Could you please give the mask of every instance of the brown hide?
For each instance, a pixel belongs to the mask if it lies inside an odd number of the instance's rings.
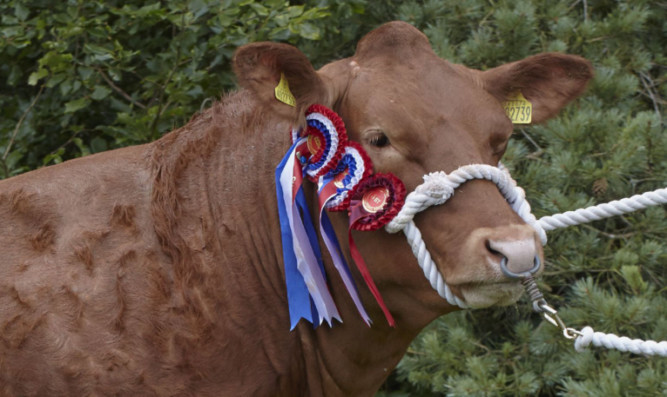
[[[503,96],[519,88],[533,103],[539,121],[554,115],[562,106],[580,94],[592,73],[589,63],[578,57],[546,53],[481,73],[437,58],[423,35],[407,24],[396,22],[379,27],[360,42],[355,56],[329,64],[317,73],[299,50],[283,44],[257,43],[240,48],[234,66],[243,89],[226,97],[182,127],[153,143],[77,159],[0,182],[0,394],[6,396],[81,395],[306,396],[372,396],[422,328],[439,315],[454,310],[427,284],[402,234],[390,235],[383,231],[354,234],[376,283],[398,324],[390,329],[357,271],[353,274],[374,324],[368,328],[359,317],[328,259],[324,257],[333,295],[345,323],[315,328],[303,321],[290,333],[273,172],[290,144],[290,126],[303,123],[303,109],[316,101],[334,108],[345,120],[351,139],[362,143],[378,171],[395,173],[411,191],[426,173],[473,163],[497,164],[513,128],[500,106]],[[415,219],[442,273],[457,295],[478,307],[513,303],[522,288],[504,279],[497,269],[498,256],[488,247],[488,241],[535,241],[535,235],[509,208],[492,183],[474,180],[461,187],[449,203],[423,212]],[[275,100],[272,90],[284,72],[297,99],[296,109]],[[340,241],[345,241],[347,217],[336,213],[333,218]]]

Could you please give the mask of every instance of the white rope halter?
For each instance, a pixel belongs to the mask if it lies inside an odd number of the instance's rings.
[[[421,269],[433,288],[450,304],[463,308],[469,307],[465,302],[453,294],[433,260],[413,219],[416,214],[431,206],[443,204],[454,195],[455,189],[467,181],[475,179],[484,179],[495,183],[511,207],[524,221],[535,229],[544,245],[547,240],[546,233],[531,212],[530,206],[526,200],[524,190],[517,185],[504,166],[496,167],[483,164],[474,164],[461,167],[449,174],[442,172],[434,172],[424,176],[424,182],[406,197],[405,203],[401,210],[393,220],[385,226],[385,230],[391,234],[403,230]]]
[[[533,227],[538,234],[543,245],[547,242],[546,231],[589,222],[646,208],[667,203],[667,188],[660,189],[611,202],[554,215],[542,217],[539,222],[531,212],[531,208],[525,198],[525,191],[516,184],[502,163],[497,167],[481,164],[474,164],[461,167],[449,174],[442,172],[434,172],[424,176],[424,182],[406,197],[405,203],[398,215],[384,228],[388,233],[395,233],[403,230],[410,246],[431,286],[451,305],[467,308],[467,304],[453,294],[438,269],[425,245],[420,232],[413,220],[416,214],[431,206],[443,204],[452,197],[456,189],[462,184],[473,179],[485,179],[495,183],[513,210],[529,225]],[[585,327],[581,332],[567,328],[563,331],[572,331],[576,334],[575,347],[579,352],[591,344],[600,347],[612,348],[639,354],[667,356],[667,342],[646,341],[593,331],[591,327]]]

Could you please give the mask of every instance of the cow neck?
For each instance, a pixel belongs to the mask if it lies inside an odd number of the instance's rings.
[[[206,294],[232,307],[266,307],[267,301],[280,302],[284,300],[284,280],[280,267],[280,232],[275,222],[266,221],[276,217],[275,190],[272,178],[276,163],[282,154],[280,149],[289,144],[289,137],[283,133],[290,128],[290,120],[272,116],[272,112],[261,111],[261,105],[249,91],[240,91],[223,99],[201,114],[196,115],[186,126],[167,135],[153,145],[153,157],[156,178],[153,190],[153,200],[156,204],[153,213],[156,223],[156,231],[166,253],[174,263],[174,278],[182,278],[191,289],[196,281],[206,287]],[[263,319],[248,319],[248,322],[268,322],[277,329],[285,319],[279,316],[268,316]]]
[[[381,385],[406,352],[411,342],[425,326],[438,317],[457,308],[444,306],[441,298],[430,289],[424,287],[424,278],[415,262],[415,258],[410,255],[407,259],[411,261],[406,267],[406,277],[399,286],[394,280],[384,280],[381,273],[373,275],[378,285],[382,285],[382,294],[397,322],[397,327],[390,327],[387,323],[380,307],[374,303],[374,298],[369,290],[364,286],[362,276],[356,271],[351,272],[359,288],[359,292],[373,321],[372,326],[368,326],[362,319],[357,311],[340,278],[334,270],[330,258],[325,256],[324,263],[329,279],[330,289],[339,309],[343,322],[332,327],[322,326],[312,329],[312,325],[302,321],[297,329],[304,344],[317,346],[316,367],[325,396],[327,391],[338,390],[341,395],[372,395]],[[348,220],[346,213],[330,213],[331,220],[348,262],[352,264],[346,239]],[[358,233],[386,233],[388,238],[396,238],[396,244],[406,244],[405,238],[399,235],[391,235],[382,230],[380,231]],[[316,193],[309,193],[313,203],[317,202]],[[321,249],[325,248],[320,241]],[[315,211],[311,205],[314,216]]]

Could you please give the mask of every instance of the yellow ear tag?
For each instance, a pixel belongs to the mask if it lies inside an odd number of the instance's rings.
[[[507,101],[503,103],[504,110],[514,125],[515,124],[530,124],[532,119],[532,104],[523,96],[521,92],[517,92],[511,95],[510,95]]]
[[[281,77],[279,82],[275,89],[275,97],[280,101],[290,106],[296,106],[296,100],[294,96],[291,92],[287,81],[283,73],[281,73]]]

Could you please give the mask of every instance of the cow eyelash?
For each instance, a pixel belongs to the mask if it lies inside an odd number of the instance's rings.
[[[389,145],[389,140],[387,136],[383,133],[380,132],[372,136],[369,140],[369,144],[373,146],[381,148],[386,146]]]

